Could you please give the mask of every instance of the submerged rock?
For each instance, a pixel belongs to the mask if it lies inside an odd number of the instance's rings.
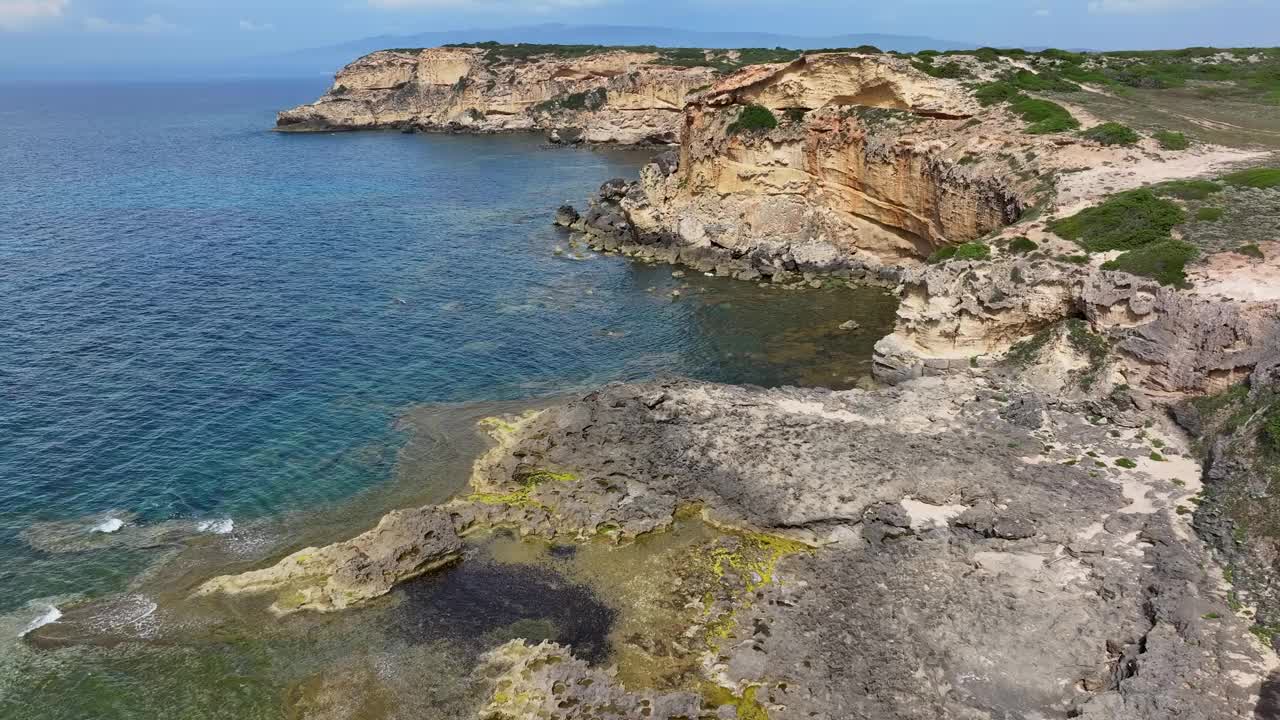
[[[307,548],[288,556],[272,567],[236,575],[216,577],[203,584],[197,591],[197,595],[216,593],[240,594],[251,593],[276,593],[271,610],[281,615],[304,610],[330,611],[343,609],[386,594],[398,583],[452,563],[461,557],[461,543],[447,514],[433,506],[418,509],[394,511],[383,517],[377,527],[352,539],[320,548]]]

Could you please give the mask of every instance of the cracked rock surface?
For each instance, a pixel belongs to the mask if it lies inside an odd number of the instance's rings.
[[[572,478],[539,484],[508,522],[533,535],[549,527],[571,532],[636,534],[663,527],[678,506],[697,502],[713,523],[801,539],[818,549],[783,557],[771,582],[760,583],[703,660],[707,676],[774,718],[1248,718],[1253,716],[1270,657],[1229,610],[1210,561],[1177,507],[1198,489],[1198,469],[1171,427],[1163,462],[1143,458],[1148,440],[1165,432],[1164,426],[1128,428],[1098,417],[1092,422],[1014,382],[981,378],[928,378],[883,391],[760,390],[687,382],[610,386],[527,420],[476,466],[477,487],[516,488],[529,467],[552,468]],[[704,705],[705,718],[726,710]]]

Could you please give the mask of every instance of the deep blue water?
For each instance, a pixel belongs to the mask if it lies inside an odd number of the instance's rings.
[[[392,133],[299,136],[270,133],[274,111],[318,96],[324,82],[257,82],[205,85],[3,87],[0,101],[0,611],[37,597],[117,588],[135,568],[103,557],[75,565],[27,547],[20,534],[35,522],[74,519],[109,511],[135,513],[139,524],[175,519],[251,518],[337,501],[388,479],[399,442],[395,419],[418,404],[531,397],[604,381],[676,373],[733,382],[841,384],[862,372],[873,340],[892,314],[892,303],[876,293],[767,291],[722,279],[690,278],[694,291],[673,303],[671,269],[594,256],[579,261],[552,252],[567,241],[548,222],[556,205],[581,199],[606,178],[634,173],[646,154],[620,151],[548,149],[535,137],[410,136]],[[865,335],[831,332],[849,316],[864,319]]]

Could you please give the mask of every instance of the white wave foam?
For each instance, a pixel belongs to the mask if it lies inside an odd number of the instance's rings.
[[[220,520],[203,521],[198,523],[196,527],[198,532],[204,532],[221,535],[230,534],[234,529],[234,521],[231,519],[218,519]]]
[[[23,637],[37,629],[44,626],[55,622],[62,617],[62,612],[52,605],[49,605],[46,611],[26,626],[26,628],[19,633],[19,637]]]
[[[123,520],[116,518],[109,518],[91,528],[91,532],[102,533],[114,533],[121,529],[125,524]]]

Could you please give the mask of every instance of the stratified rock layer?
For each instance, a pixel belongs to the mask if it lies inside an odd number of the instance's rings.
[[[1187,292],[1125,273],[1041,258],[1008,257],[994,262],[954,262],[904,271],[900,288],[901,301],[895,332],[876,345],[876,374],[891,382],[963,368],[999,357],[1034,334],[1072,317],[1087,320],[1092,329],[1106,337],[1117,361],[1113,382],[1141,388],[1154,397],[1165,398],[1216,392],[1244,379],[1265,358],[1280,357],[1280,302],[1231,298]]]
[[[423,50],[377,52],[357,60],[339,72],[331,89],[319,101],[279,113],[278,128],[293,131],[389,129],[451,130],[482,133],[539,130],[551,132],[556,140],[630,144],[677,142],[685,100],[693,89],[710,85],[718,73],[710,67],[690,68],[660,65],[658,53],[613,51],[572,58],[540,56],[520,61],[497,62],[478,48],[436,48]]]

